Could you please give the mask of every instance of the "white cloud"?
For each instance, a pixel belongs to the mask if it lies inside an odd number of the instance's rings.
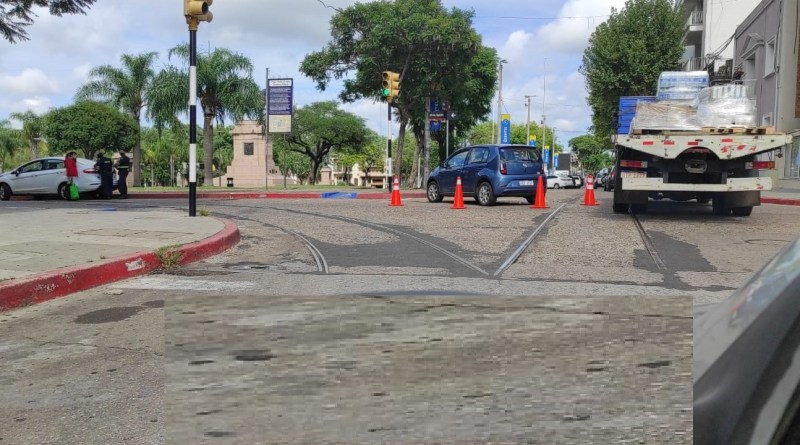
[[[49,78],[46,74],[39,69],[26,68],[19,75],[14,75],[0,74],[0,94],[11,96],[34,95],[50,94],[59,92],[59,87],[58,82]]]
[[[580,54],[587,45],[590,36],[597,26],[605,20],[612,7],[620,9],[624,6],[625,0],[567,0],[559,12],[557,19],[538,29],[537,34],[537,41],[551,52],[560,52],[574,54]]]

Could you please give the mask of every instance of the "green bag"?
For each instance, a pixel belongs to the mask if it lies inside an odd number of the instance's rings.
[[[69,188],[70,198],[72,200],[78,200],[80,196],[79,195],[79,191],[78,186],[74,184],[70,184]]]

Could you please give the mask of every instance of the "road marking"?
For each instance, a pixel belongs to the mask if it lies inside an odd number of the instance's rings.
[[[500,275],[518,259],[521,254],[531,243],[534,239],[541,231],[547,223],[568,204],[564,203],[551,213],[518,248],[498,269],[494,274],[495,278]]]

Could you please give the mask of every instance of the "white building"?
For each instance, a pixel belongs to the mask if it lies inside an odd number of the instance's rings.
[[[706,70],[709,65],[713,63],[713,71],[717,71],[720,66],[724,66],[725,62],[734,58],[734,50],[733,39],[737,26],[742,23],[759,3],[759,0],[678,0],[676,4],[683,9],[686,19],[684,39],[685,50],[682,62],[685,71]]]

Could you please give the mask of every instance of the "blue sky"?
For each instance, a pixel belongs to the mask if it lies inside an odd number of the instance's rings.
[[[106,64],[119,65],[120,55],[156,51],[161,55],[156,66],[168,64],[167,49],[188,40],[181,0],[99,0],[86,16],[53,17],[42,10],[34,25],[28,28],[31,40],[13,45],[0,40],[0,120],[12,113],[30,109],[40,113],[72,102],[76,89],[87,80],[86,74],[93,67]],[[606,18],[612,7],[622,8],[625,0],[443,0],[444,6],[475,10],[474,25],[486,45],[496,48],[500,56],[506,60],[503,75],[504,112],[511,113],[513,123],[525,123],[527,116],[524,95],[532,95],[531,120],[540,121],[546,113],[548,125],[556,127],[559,143],[584,133],[590,124],[590,112],[585,100],[586,94],[583,77],[578,73],[582,53],[594,28]],[[269,68],[271,77],[291,77],[295,79],[295,99],[299,107],[320,100],[336,99],[336,85],[320,93],[311,81],[300,74],[297,68],[305,55],[323,47],[329,40],[329,21],[334,11],[317,0],[217,0],[212,6],[214,21],[209,24],[202,24],[198,33],[199,47],[224,47],[244,54],[254,62],[254,76],[259,85],[265,85],[265,70]],[[342,107],[365,118],[370,127],[382,134],[385,130],[385,105],[365,100]],[[325,4],[340,8],[356,3],[349,0],[323,0]]]

